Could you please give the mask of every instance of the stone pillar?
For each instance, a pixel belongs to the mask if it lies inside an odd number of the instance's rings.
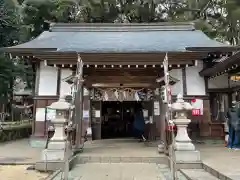
[[[184,101],[182,95],[178,95],[177,97],[177,101],[171,105],[173,112],[176,113],[175,119],[172,121],[176,124],[177,128],[177,137],[176,135],[175,141],[173,145],[173,150],[174,156],[176,163],[188,163],[199,162],[199,164],[201,160],[200,157],[200,152],[195,150],[195,147],[191,141],[191,140],[188,135],[187,130],[187,128],[188,124],[192,121],[189,119],[187,119],[187,112],[193,109],[190,103]]]
[[[36,163],[36,169],[39,170],[44,170],[48,171],[57,170],[63,167],[64,158],[65,146],[69,147],[69,146],[65,132],[65,125],[67,124],[68,120],[69,113],[71,108],[72,107],[70,103],[66,102],[64,98],[60,98],[59,101],[53,103],[47,108],[51,109],[56,110],[56,115],[55,119],[51,120],[55,130],[53,137],[48,141],[47,149],[43,149],[42,154],[41,161]],[[67,158],[70,158],[72,154],[72,150],[69,154],[71,155]]]

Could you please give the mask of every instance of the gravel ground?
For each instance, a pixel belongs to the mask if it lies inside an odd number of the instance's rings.
[[[20,165],[11,166],[9,165],[3,165],[5,166],[0,166],[0,179],[5,180],[42,180],[48,176],[48,174],[46,173],[42,173],[32,170],[27,170],[27,166],[28,167],[30,166]]]

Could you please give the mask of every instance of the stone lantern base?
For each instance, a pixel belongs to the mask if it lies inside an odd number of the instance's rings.
[[[60,98],[59,101],[52,103],[48,108],[56,110],[55,116],[51,121],[53,124],[54,129],[54,133],[52,137],[49,140],[49,144],[48,142],[47,148],[42,151],[41,160],[35,164],[35,169],[42,171],[54,171],[59,169],[63,169],[65,160],[66,161],[71,159],[73,154],[70,146],[70,142],[67,141],[67,138],[65,132],[65,126],[67,122],[68,121],[67,116],[69,116],[69,111],[71,107],[70,103],[66,102],[64,98]],[[66,150],[68,151],[66,154]]]
[[[64,163],[66,162],[62,161],[57,161],[51,160],[53,161],[48,160],[50,161],[37,161],[35,164],[35,169],[41,172],[53,172],[64,168]],[[71,170],[76,164],[76,162],[77,158],[74,156],[69,159],[69,170]]]
[[[187,127],[191,120],[189,119],[175,119],[173,120],[177,127],[177,135],[175,139],[175,142],[173,146],[173,151],[176,163],[177,162],[191,162],[189,163],[195,162],[199,162],[201,161],[200,156],[200,152],[196,150],[194,145],[188,135],[187,131]]]
[[[36,170],[43,171],[55,171],[59,169],[63,169],[64,165],[65,148],[65,144],[66,142],[62,141],[64,142],[50,142],[49,145],[48,149],[44,149],[42,152],[40,161],[36,162],[35,167]],[[74,157],[72,157],[73,154],[71,150],[69,148],[69,169],[71,169],[73,167],[74,163]]]
[[[174,151],[174,155],[176,163],[180,162],[181,163],[197,163],[197,162],[201,163],[200,152],[196,150],[194,151]]]
[[[173,146],[171,145],[169,148],[169,154],[172,159],[173,163],[171,166],[171,161],[169,162],[170,164],[168,164],[176,170],[181,169],[201,169],[202,167],[202,162],[200,156],[200,152],[196,150],[192,151],[186,151],[174,150]]]

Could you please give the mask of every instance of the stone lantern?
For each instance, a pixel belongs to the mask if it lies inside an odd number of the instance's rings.
[[[63,167],[63,163],[66,158],[64,152],[65,154],[65,150],[66,146],[69,149],[70,146],[65,132],[65,128],[68,122],[70,109],[72,109],[72,107],[70,103],[66,102],[64,98],[60,98],[57,102],[52,103],[48,108],[54,110],[56,110],[56,114],[54,119],[51,120],[55,130],[53,137],[48,140],[47,150],[46,148],[42,152],[42,157],[40,162],[36,164],[36,169],[41,170],[42,170],[46,167],[49,167],[45,170],[49,171],[50,170],[55,170]],[[68,154],[69,155],[68,159],[70,158],[72,154],[73,154],[71,150],[70,151]]]
[[[179,94],[177,97],[177,101],[171,105],[172,111],[177,114],[176,115],[173,120],[173,121],[177,127],[177,134],[173,143],[172,147],[174,151],[172,152],[175,154],[175,158],[176,162],[186,162],[184,163],[191,162],[200,162],[200,152],[195,150],[195,147],[188,135],[187,128],[191,120],[187,118],[187,112],[191,111],[192,107],[190,103],[184,101],[182,95]]]

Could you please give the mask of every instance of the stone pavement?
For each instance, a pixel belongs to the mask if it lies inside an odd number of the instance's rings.
[[[0,146],[0,164],[16,164],[14,163],[21,164],[34,164],[40,157],[41,149],[39,149],[31,148],[28,139],[23,139],[21,140],[13,141],[5,143],[1,143]]]
[[[33,165],[40,156],[41,149],[35,149],[30,147],[28,139],[22,139],[24,140],[10,141],[12,142],[2,143],[0,145],[0,174],[0,179],[3,180],[17,180],[15,179],[24,180],[42,180],[48,176],[50,174],[46,173],[42,173],[32,170],[27,170],[27,169],[32,163]]]
[[[220,172],[226,176],[232,179],[236,180],[240,180],[240,170],[239,166],[240,162],[240,151],[230,150],[222,145],[212,145],[206,144],[208,145],[202,144],[198,145],[196,145],[196,148],[201,151],[201,156],[203,163],[204,163],[210,167]]]
[[[0,179],[3,180],[43,180],[50,174],[46,173],[42,173],[32,170],[27,170],[28,166],[24,165],[19,165],[15,166],[3,165],[4,166],[0,166]]]

